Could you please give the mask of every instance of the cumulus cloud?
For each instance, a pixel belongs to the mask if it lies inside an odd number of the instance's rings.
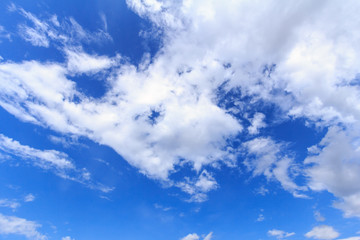
[[[316,191],[326,190],[332,193],[336,196],[340,198],[340,201],[335,202],[334,206],[343,210],[346,217],[356,216],[360,217],[360,186],[352,183],[360,181],[360,177],[358,173],[360,170],[360,162],[357,160],[360,159],[360,143],[356,134],[350,131],[346,131],[336,127],[330,128],[325,136],[320,143],[309,148],[310,155],[305,160],[305,164],[312,164],[306,170],[307,174],[309,177],[309,187]]]
[[[255,1],[211,1],[127,0],[128,6],[141,16],[152,22],[154,29],[162,32],[162,47],[156,56],[151,59],[146,58],[137,66],[115,57],[100,56],[77,50],[69,53],[65,62],[0,62],[0,106],[22,120],[50,128],[61,133],[84,136],[112,148],[143,173],[152,178],[168,180],[175,169],[189,163],[197,173],[201,173],[205,167],[220,162],[227,166],[236,166],[238,151],[231,143],[237,136],[244,133],[241,119],[247,119],[251,123],[246,132],[254,136],[265,126],[264,117],[257,108],[261,105],[275,106],[282,121],[291,118],[304,118],[317,126],[330,129],[325,140],[311,150],[319,152],[305,159],[308,186],[313,190],[326,190],[341,198],[334,206],[343,210],[346,216],[359,216],[359,192],[352,182],[358,182],[356,176],[343,174],[348,168],[351,173],[358,168],[358,144],[355,136],[350,132],[358,132],[360,115],[358,70],[360,66],[360,35],[356,33],[360,22],[357,11],[360,3],[354,0],[345,3],[337,1],[287,1],[280,4],[276,0],[260,4]],[[258,137],[241,144],[247,152],[245,164],[254,176],[264,175],[269,179],[275,179],[296,197],[306,197],[300,192],[307,189],[296,184],[295,177],[299,173],[292,157],[284,154],[280,144],[268,137]],[[80,26],[72,17],[60,22],[55,15],[48,20],[42,20],[13,4],[10,9],[20,12],[32,25],[24,25],[25,40],[45,46],[53,41],[69,46],[77,46],[95,39],[110,39],[104,30],[91,34]],[[106,69],[112,72],[106,79],[107,91],[100,99],[93,99],[78,90],[75,82],[69,79],[69,74],[82,73],[90,75]],[[197,181],[190,177],[180,186],[184,191],[202,194],[206,192],[204,186],[196,186]],[[351,151],[342,153],[335,149],[336,143]],[[335,176],[333,171],[341,162],[341,174]],[[332,130],[334,125],[342,125],[344,130]],[[84,66],[83,61],[91,61],[90,66]],[[71,48],[61,48],[63,53]]]
[[[0,234],[5,235],[13,234],[16,235],[20,235],[24,236],[28,239],[33,240],[46,240],[47,238],[45,235],[41,234],[38,230],[41,226],[41,225],[35,222],[27,220],[26,219],[13,216],[7,216],[0,214]]]
[[[264,122],[265,116],[264,114],[260,113],[256,113],[250,121],[251,124],[248,128],[249,135],[250,134],[258,134],[260,129],[266,127],[266,123]]]
[[[295,233],[293,232],[289,233],[281,230],[275,229],[273,229],[268,231],[268,235],[271,236],[276,237],[278,239],[282,239],[295,235]]]
[[[317,226],[307,233],[304,235],[308,238],[313,238],[323,240],[329,240],[337,238],[340,234],[336,231],[333,228],[333,227],[325,225],[320,225],[322,226]]]

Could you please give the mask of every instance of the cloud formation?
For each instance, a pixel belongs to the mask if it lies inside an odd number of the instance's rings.
[[[152,59],[145,56],[139,65],[133,65],[120,56],[102,56],[88,53],[80,47],[82,42],[109,41],[111,37],[102,29],[92,34],[85,30],[72,18],[59,21],[55,15],[48,19],[41,19],[19,7],[11,5],[10,10],[18,12],[30,22],[19,25],[20,35],[27,41],[36,46],[48,47],[54,42],[59,44],[58,50],[66,56],[65,62],[48,62],[30,61],[16,62],[6,61],[0,63],[0,106],[23,121],[34,123],[64,134],[88,137],[94,141],[111,147],[132,165],[151,178],[170,181],[172,174],[179,168],[190,165],[195,176],[187,176],[175,185],[191,195],[195,201],[206,199],[206,193],[219,186],[208,168],[215,166],[237,167],[239,152],[245,152],[247,169],[255,176],[263,175],[269,180],[275,180],[296,197],[305,197],[304,192],[309,188],[315,191],[329,191],[341,199],[333,205],[343,210],[346,216],[360,216],[359,189],[351,183],[359,181],[353,172],[359,172],[359,142],[353,133],[358,132],[360,112],[358,70],[360,66],[360,35],[356,33],[360,22],[356,9],[360,8],[358,0],[342,3],[335,1],[269,1],[260,4],[256,1],[188,1],[127,0],[128,6],[141,16],[151,21],[153,28],[161,33],[162,47]],[[282,144],[267,136],[258,136],[269,124],[264,113],[257,108],[264,105],[277,108],[279,121],[300,118],[317,127],[328,129],[328,133],[320,143],[309,149],[309,154],[301,168],[292,156],[287,155]],[[78,87],[72,76],[83,73],[89,78],[103,72],[102,80],[107,87],[105,94],[98,98],[87,97]],[[307,180],[307,186],[300,186],[296,180],[296,175],[304,173]],[[233,143],[240,139],[240,147],[235,147]],[[339,165],[341,174],[334,174]]]
[[[41,226],[41,225],[35,222],[26,220],[26,219],[21,218],[13,216],[7,216],[0,214],[0,234],[5,235],[13,234],[18,235],[22,235],[31,240],[46,240],[47,238],[45,235],[41,234],[38,230]]]

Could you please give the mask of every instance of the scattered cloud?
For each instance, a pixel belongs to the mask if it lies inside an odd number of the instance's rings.
[[[39,230],[37,229],[41,227],[41,225],[35,222],[26,220],[26,219],[21,218],[13,216],[7,216],[0,214],[0,234],[3,235],[8,235],[12,234],[17,235],[22,235],[31,240],[45,240],[48,238],[44,235],[37,231]]]
[[[192,196],[191,197],[188,201],[191,202],[202,202],[207,200],[207,193],[212,190],[217,189],[218,185],[216,181],[210,173],[209,173],[205,170],[203,170],[199,176],[198,179],[194,180],[190,180],[190,179],[186,177],[184,182],[180,182],[175,185],[180,188],[185,192]]]
[[[24,199],[25,202],[33,202],[34,201],[36,197],[32,194],[30,193],[31,194],[27,194]]]
[[[295,233],[293,232],[289,233],[281,230],[275,229],[273,229],[268,231],[268,235],[271,236],[276,237],[278,239],[282,239],[295,235]]]
[[[329,240],[337,238],[340,234],[336,231],[333,228],[333,227],[325,225],[320,225],[322,226],[317,226],[307,233],[304,235],[308,238],[311,238],[323,240]]]
[[[180,240],[198,240],[201,238],[195,233],[191,234],[189,234]]]
[[[248,170],[252,172],[253,176],[264,175],[269,181],[274,179],[280,182],[280,183],[285,190],[292,192],[295,197],[304,197],[304,195],[297,192],[306,190],[306,187],[302,187],[297,185],[294,181],[291,175],[297,168],[297,166],[292,159],[285,155],[283,155],[282,149],[285,147],[278,143],[277,143],[270,138],[259,137],[252,140],[242,143],[245,150],[247,157],[244,162],[244,163]],[[264,194],[267,192],[263,189],[262,193]]]
[[[263,113],[255,113],[255,114],[252,119],[249,120],[251,125],[248,128],[248,130],[249,134],[253,135],[254,134],[258,134],[260,129],[266,127],[266,123],[264,122],[265,116]]]
[[[101,43],[109,41],[112,41],[112,39],[108,32],[101,29],[99,29],[95,32],[89,32],[85,30],[77,23],[75,19],[71,18],[65,19],[61,22],[59,22],[58,18],[55,14],[48,19],[41,19],[36,16],[35,15],[12,3],[8,8],[10,12],[16,12],[20,14],[27,19],[30,24],[26,23],[20,24],[18,26],[19,35],[26,41],[30,42],[34,46],[40,47],[44,47],[49,48],[51,40],[64,45],[77,45],[81,42],[91,43],[89,42]]]
[[[230,1],[225,4],[220,1],[152,1],[126,0],[128,6],[141,16],[152,22],[154,28],[162,32],[162,46],[158,54],[151,59],[145,57],[139,65],[134,65],[117,56],[113,57],[90,54],[78,47],[85,42],[99,42],[112,41],[106,30],[106,16],[101,17],[104,27],[92,33],[86,30],[72,18],[60,20],[54,15],[48,19],[42,19],[11,3],[9,10],[21,14],[29,22],[19,25],[20,34],[27,41],[37,46],[51,46],[52,42],[58,43],[58,48],[66,57],[65,62],[50,62],[26,61],[18,63],[5,61],[0,63],[0,106],[21,120],[47,127],[60,133],[87,137],[101,144],[110,146],[133,166],[150,178],[171,181],[171,173],[188,162],[198,175],[207,167],[221,162],[226,166],[236,166],[239,150],[233,148],[232,142],[240,134],[244,134],[241,119],[248,119],[250,124],[246,132],[252,137],[265,127],[265,114],[252,111],[265,103],[278,109],[280,119],[304,118],[317,126],[328,128],[329,132],[322,142],[312,148],[314,154],[305,159],[306,170],[299,166],[292,157],[284,154],[286,146],[268,137],[260,136],[242,143],[246,157],[245,164],[254,177],[263,175],[269,180],[277,180],[283,188],[297,197],[307,197],[304,193],[308,187],[315,191],[327,190],[340,199],[333,205],[343,210],[345,216],[360,216],[359,189],[352,182],[358,182],[358,174],[344,174],[359,172],[358,152],[359,143],[353,133],[359,130],[358,120],[360,116],[358,84],[355,80],[360,68],[360,35],[354,34],[360,24],[356,10],[360,3],[352,0],[350,4],[343,4],[337,1],[302,1],[293,8],[294,1],[288,1],[279,8],[277,1],[269,1],[259,7],[258,2]],[[79,91],[69,75],[83,73],[90,76],[105,70],[111,72],[104,81],[108,89],[102,98],[94,99]],[[202,201],[206,199],[206,193],[218,186],[215,179],[197,183],[192,175],[177,185],[192,196],[193,201]],[[296,182],[297,174],[303,174],[309,179],[307,186],[299,186]],[[239,93],[228,99],[229,104],[222,104],[223,96],[223,94]],[[334,174],[340,162],[341,174]]]
[[[14,210],[21,206],[21,204],[15,200],[1,199],[0,200],[0,207],[4,207],[11,208],[13,210]]]

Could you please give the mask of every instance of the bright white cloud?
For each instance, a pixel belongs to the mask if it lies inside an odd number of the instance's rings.
[[[358,161],[360,158],[360,143],[357,135],[353,132],[343,130],[337,127],[334,127],[329,129],[326,135],[319,144],[309,148],[310,155],[305,161],[306,164],[313,164],[306,171],[309,178],[309,187],[316,191],[327,190],[335,195],[341,199],[333,205],[343,210],[346,217],[356,216],[360,217],[360,186],[352,183],[356,182],[360,182],[360,177],[358,173],[360,170],[360,162]]]
[[[266,127],[266,123],[264,122],[265,116],[264,114],[260,113],[256,113],[250,121],[251,125],[248,128],[249,135],[250,134],[257,134],[259,133],[259,129]]]
[[[323,240],[329,240],[337,238],[340,234],[336,231],[333,228],[333,227],[325,225],[320,225],[322,226],[317,226],[307,233],[304,235],[308,238],[313,238]]]
[[[48,238],[44,235],[37,231],[39,230],[37,229],[41,227],[41,225],[35,222],[13,216],[7,216],[0,214],[0,234],[5,235],[13,234],[18,235],[22,235],[31,240],[45,240]]]
[[[282,239],[295,235],[295,233],[293,232],[289,233],[281,230],[275,229],[273,229],[268,231],[268,235],[275,237],[278,239]]]
[[[358,144],[351,132],[359,132],[360,111],[358,73],[360,66],[360,37],[357,30],[360,23],[356,9],[360,7],[359,1],[287,1],[279,5],[278,1],[268,1],[260,4],[255,1],[187,1],[127,0],[127,4],[137,13],[153,22],[156,29],[163,32],[162,49],[151,61],[146,58],[137,66],[109,57],[79,51],[70,53],[65,63],[45,63],[34,61],[18,63],[5,62],[0,64],[0,106],[22,120],[45,126],[62,133],[88,137],[96,142],[110,146],[134,166],[149,177],[167,180],[176,167],[189,162],[198,173],[206,166],[221,162],[228,166],[236,165],[237,149],[233,149],[229,143],[242,131],[242,125],[233,115],[247,118],[260,103],[274,104],[279,110],[280,119],[303,117],[321,127],[329,127],[341,123],[345,130],[336,137],[329,129],[328,137],[319,145],[318,154],[307,158],[305,163],[314,163],[306,169],[311,190],[326,190],[341,198],[335,206],[342,209],[346,216],[359,216],[358,188],[350,183],[358,180],[356,176],[343,174],[348,168],[351,173],[358,168]],[[299,192],[307,189],[296,184],[294,177],[301,172],[291,157],[284,155],[279,143],[265,137],[259,137],[242,144],[249,157],[245,163],[254,176],[264,175],[269,179],[277,179],[284,188],[299,197],[305,197]],[[32,26],[25,25],[38,38],[29,38],[46,45],[42,38],[71,46],[97,39],[110,40],[109,35],[100,30],[92,34],[85,30],[72,18],[67,19],[64,27],[55,15],[49,20],[42,20],[20,8],[10,5],[11,10],[19,12],[31,22]],[[92,74],[105,69],[111,69],[111,77],[105,80],[109,90],[99,99],[93,99],[76,90],[76,84],[67,77],[72,71]],[[249,134],[257,134],[261,128],[266,127],[263,114],[257,113],[250,120]],[[231,109],[221,103],[220,87],[226,93],[233,91],[239,94],[230,98],[232,105]],[[193,192],[204,193],[207,185],[196,186],[196,181],[187,181],[181,187],[185,192],[192,188],[201,189]],[[334,176],[334,169],[341,162],[341,174]],[[336,142],[351,152],[342,153],[340,148],[336,149]],[[86,66],[82,63],[89,60],[91,64]],[[244,96],[250,98],[248,102],[243,101]],[[324,161],[328,155],[332,160]]]
[[[65,49],[65,53],[67,57],[67,70],[68,70],[70,74],[85,73],[89,73],[93,74],[98,72],[109,68],[114,64],[115,64],[115,61],[109,58],[104,56],[90,55],[86,53],[81,49]]]

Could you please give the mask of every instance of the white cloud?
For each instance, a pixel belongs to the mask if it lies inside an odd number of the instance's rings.
[[[180,239],[183,240],[201,240],[199,239],[206,240],[211,240],[212,238],[213,233],[211,231],[210,233],[205,236],[206,235],[202,235],[202,237],[201,237],[197,234],[195,233],[189,234],[186,236]]]
[[[358,173],[360,170],[360,162],[357,160],[360,159],[360,143],[356,134],[351,131],[344,131],[337,127],[334,127],[329,129],[326,135],[319,144],[309,148],[310,155],[305,159],[305,163],[310,165],[306,170],[309,180],[308,186],[315,191],[327,190],[341,199],[333,205],[343,210],[346,217],[356,216],[360,217],[360,186],[352,183],[356,182],[360,182],[360,177]]]
[[[30,202],[34,201],[36,197],[32,194],[30,193],[31,194],[27,194],[24,199],[25,202]]]
[[[322,226],[316,226],[309,232],[304,235],[308,238],[313,238],[323,240],[329,240],[337,238],[340,234],[336,231],[333,228],[333,227],[325,225],[320,225]]]
[[[275,229],[273,229],[268,231],[268,235],[275,237],[278,239],[281,239],[289,237],[295,235],[295,233],[293,232],[289,233],[281,230]]]
[[[41,225],[35,222],[13,216],[7,216],[0,214],[0,234],[6,235],[13,234],[18,235],[22,235],[31,240],[46,240],[47,238],[46,236],[42,234],[37,230]]]
[[[14,210],[18,208],[19,206],[20,208],[20,202],[19,204],[16,200],[0,199],[0,207],[5,207],[10,208]]]
[[[207,193],[212,190],[217,189],[218,185],[216,181],[210,173],[209,173],[205,170],[204,169],[196,180],[191,180],[187,177],[186,176],[185,181],[177,183],[176,186],[180,188],[185,192],[192,196],[191,197],[188,201],[191,202],[202,202],[207,200]]]
[[[180,240],[198,240],[201,238],[195,233],[191,234],[189,234]]]
[[[250,119],[250,124],[251,124],[248,128],[249,135],[250,134],[257,134],[259,133],[259,129],[266,127],[266,123],[264,122],[265,116],[265,115],[261,113],[257,113],[252,117],[254,118]]]
[[[243,146],[247,155],[247,157],[244,163],[248,170],[252,172],[254,176],[258,176],[262,174],[269,180],[275,179],[280,182],[280,183],[285,190],[292,192],[295,197],[304,197],[306,196],[297,192],[302,191],[307,189],[304,187],[298,186],[294,181],[292,175],[297,169],[297,167],[292,159],[287,156],[283,153],[284,145],[283,147],[281,143],[277,143],[270,138],[259,137],[243,143]]]
[[[235,166],[237,151],[229,144],[242,130],[241,124],[233,115],[247,116],[262,103],[275,104],[279,111],[279,118],[299,117],[323,127],[341,124],[346,130],[345,137],[329,135],[327,143],[320,148],[318,155],[309,157],[305,162],[316,165],[305,170],[312,190],[326,190],[341,198],[336,206],[344,210],[346,216],[359,216],[358,188],[349,182],[359,179],[355,176],[331,175],[341,161],[330,155],[343,156],[334,147],[343,137],[346,141],[340,144],[352,152],[344,153],[348,158],[341,167],[344,172],[350,167],[358,168],[356,139],[349,132],[359,132],[360,107],[357,75],[360,68],[360,37],[357,30],[360,23],[358,16],[359,1],[287,1],[281,4],[274,0],[259,4],[255,1],[185,1],[127,0],[127,4],[136,12],[154,23],[154,28],[163,32],[162,47],[158,54],[150,61],[146,58],[137,66],[109,57],[83,52],[76,52],[73,59],[90,59],[93,64],[88,68],[70,61],[71,57],[64,63],[45,63],[33,61],[18,63],[0,63],[0,105],[9,112],[22,120],[45,126],[62,133],[88,137],[98,143],[110,146],[134,166],[149,177],[168,180],[177,167],[189,162],[198,173],[206,166],[221,162],[228,166]],[[269,179],[277,179],[284,188],[300,198],[305,196],[298,192],[306,189],[297,185],[293,178],[300,173],[291,157],[283,155],[280,145],[269,138],[259,137],[243,144],[249,155],[256,156],[245,161],[254,176],[264,175]],[[77,45],[97,39],[110,40],[109,35],[100,30],[92,34],[85,30],[72,18],[64,19],[65,25],[54,16],[49,20],[42,20],[20,8],[10,5],[11,10],[19,12],[32,22],[32,29],[49,40],[68,45]],[[74,82],[68,79],[69,69],[90,74],[110,67],[112,75],[105,81],[109,89],[101,99],[93,99],[78,91]],[[231,110],[219,103],[221,98],[218,91],[221,86],[227,94],[232,90],[240,93],[228,100],[234,105]],[[251,119],[250,134],[256,134],[263,126],[263,117],[258,114]],[[320,159],[328,155],[332,158],[329,162]],[[251,98],[247,103],[242,98]]]
[[[117,62],[105,56],[90,55],[86,53],[81,49],[68,49],[70,48],[64,50],[67,57],[67,70],[68,70],[70,74],[84,73],[88,73],[93,74],[98,72],[109,68]]]
[[[19,24],[18,27],[19,31],[19,35],[26,41],[30,42],[32,45],[40,47],[49,47],[51,41],[58,42],[65,45],[78,45],[79,42],[83,42],[92,43],[90,42],[101,43],[113,40],[112,39],[108,32],[101,29],[99,29],[95,32],[89,32],[85,30],[77,23],[75,19],[71,18],[66,19],[63,21],[59,22],[56,15],[51,16],[49,19],[41,19],[29,12],[20,7],[16,6],[15,4],[11,4],[8,9],[12,12],[17,12],[27,19],[31,24]]]

